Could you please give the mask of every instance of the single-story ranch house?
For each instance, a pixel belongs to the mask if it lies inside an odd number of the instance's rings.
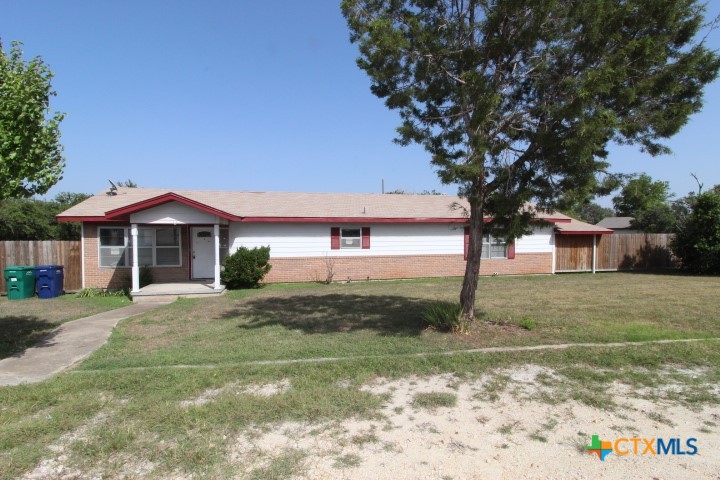
[[[272,269],[264,281],[271,282],[323,281],[332,266],[335,281],[460,276],[464,273],[468,233],[463,207],[467,203],[458,197],[431,195],[350,194],[180,190],[140,188],[120,188],[98,194],[58,215],[59,221],[82,223],[83,287],[116,288],[127,284],[130,279],[133,291],[139,291],[139,271],[142,266],[151,267],[154,282],[184,282],[203,279],[212,281],[214,289],[221,289],[220,276],[222,260],[240,247],[270,246]],[[542,220],[530,235],[519,238],[510,246],[488,234],[484,239],[481,274],[555,274],[555,257],[560,238],[571,235],[578,241],[581,235],[593,245],[596,235],[613,233],[607,229],[587,224],[558,213],[539,213]]]

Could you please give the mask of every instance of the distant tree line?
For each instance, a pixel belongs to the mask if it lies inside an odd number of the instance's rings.
[[[0,199],[0,241],[5,240],[79,240],[81,230],[80,223],[74,222],[58,222],[55,216],[62,212],[92,196],[91,194],[65,192],[57,194],[52,200],[44,200],[20,197]],[[137,188],[138,186],[132,179],[114,182],[115,186],[129,188]]]
[[[57,195],[51,200],[45,200],[18,198],[10,198],[0,201],[0,240],[80,240],[80,223],[61,223],[56,220],[56,215],[91,196],[87,194],[65,192]]]

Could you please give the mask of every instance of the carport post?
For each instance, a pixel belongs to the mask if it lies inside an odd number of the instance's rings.
[[[593,242],[592,263],[592,273],[595,274],[596,272],[596,268],[597,248],[597,235],[593,235]]]
[[[139,280],[139,275],[137,239],[138,235],[138,229],[137,224],[131,224],[132,250],[132,268],[131,272],[132,280],[132,293],[137,293],[140,291]]]
[[[219,224],[215,223],[214,226],[214,254],[215,258],[214,275],[214,289],[218,290],[221,288],[220,279],[220,229]]]

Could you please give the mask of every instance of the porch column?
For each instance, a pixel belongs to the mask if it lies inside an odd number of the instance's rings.
[[[132,268],[131,272],[132,278],[132,292],[136,293],[140,291],[139,278],[138,251],[138,244],[137,240],[138,234],[138,229],[137,224],[132,224],[131,227],[132,249]]]
[[[593,240],[592,261],[592,273],[594,274],[596,273],[597,253],[597,235],[593,235]]]
[[[220,279],[220,226],[216,223],[214,226],[214,254],[215,258],[214,275],[214,289],[218,290],[221,288]]]

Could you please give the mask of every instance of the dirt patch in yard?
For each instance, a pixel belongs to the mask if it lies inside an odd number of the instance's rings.
[[[637,398],[622,387],[609,393],[619,408],[593,407],[570,399],[554,404],[535,400],[541,393],[553,394],[552,380],[562,377],[551,369],[530,365],[522,368],[504,370],[477,380],[465,381],[449,374],[423,378],[413,377],[392,381],[377,379],[361,389],[387,398],[378,418],[314,424],[288,422],[269,428],[254,428],[241,433],[229,454],[230,462],[246,473],[270,463],[279,451],[303,452],[292,473],[296,478],[408,479],[423,478],[656,478],[717,478],[720,470],[720,407],[715,406],[692,410],[676,403]],[[670,438],[696,438],[697,455],[619,455],[613,452],[602,462],[583,448],[591,443],[592,434],[610,442],[623,437]],[[454,399],[454,406],[418,403],[417,398]],[[507,380],[501,387],[493,382],[499,377]]]
[[[258,384],[240,385],[237,383],[231,383],[220,388],[213,388],[205,390],[198,396],[192,399],[186,400],[180,402],[181,407],[199,406],[210,402],[214,400],[219,396],[227,393],[239,395],[249,395],[267,397],[284,393],[289,389],[291,385],[289,379],[283,379],[277,382],[265,384]]]
[[[204,439],[202,444],[219,442],[220,462],[212,472],[224,478],[403,479],[429,478],[442,479],[596,478],[719,479],[720,464],[720,404],[688,404],[668,399],[693,383],[678,382],[678,374],[697,380],[705,369],[682,370],[671,366],[661,371],[668,382],[655,389],[633,386],[617,381],[610,383],[597,402],[572,400],[573,388],[585,388],[557,370],[542,366],[526,365],[512,368],[495,369],[478,378],[444,374],[425,377],[413,376],[391,380],[376,376],[359,390],[383,398],[383,407],[367,416],[312,423],[300,421],[253,425]],[[93,443],[92,432],[115,421],[114,412],[102,412],[49,447],[51,455],[23,478],[27,479],[160,478],[176,480],[198,477],[196,473],[172,471],[173,467],[142,455],[134,457],[125,452],[115,452],[80,471],[73,460],[79,442]],[[603,461],[585,450],[594,435],[607,442],[622,438],[679,439],[683,451],[687,451],[686,439],[696,438],[697,455],[643,455],[610,453]],[[227,395],[249,395],[260,397],[282,395],[293,389],[289,378],[270,383],[244,384],[232,382],[209,389],[181,403],[184,408],[207,404]],[[720,398],[719,385],[703,383],[699,386]],[[352,380],[338,382],[343,388],[354,389]],[[621,446],[633,451],[631,440]],[[53,415],[52,410],[42,410],[41,415]]]

